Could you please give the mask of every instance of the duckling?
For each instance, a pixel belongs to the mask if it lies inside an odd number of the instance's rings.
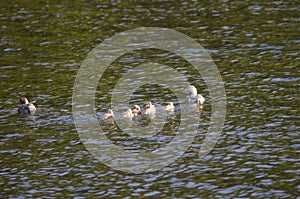
[[[101,118],[103,120],[113,119],[114,118],[114,114],[112,109],[110,109],[109,108],[108,113],[104,114]]]
[[[148,115],[154,115],[156,113],[156,109],[154,105],[149,101],[149,103],[148,101],[146,106],[145,107],[145,111],[144,109],[143,114]]]
[[[174,112],[175,108],[175,105],[174,107],[173,102],[169,102],[169,104],[165,106],[164,107],[163,109],[168,112]]]
[[[126,118],[132,119],[134,116],[132,109],[128,108],[130,109],[127,109],[127,111],[123,113],[123,116]]]
[[[201,105],[205,102],[205,98],[200,94],[197,94],[197,90],[195,86],[191,85],[189,85],[189,86],[185,88],[183,92],[188,93],[191,95],[187,96],[187,100],[189,104],[192,103],[196,103],[200,105]]]
[[[134,116],[141,115],[141,110],[139,105],[134,105],[132,112]]]
[[[149,108],[147,107],[145,107],[145,111],[144,109],[143,114],[148,115],[150,115],[151,111],[149,106]]]
[[[21,114],[26,115],[31,114],[35,114],[36,110],[36,106],[35,108],[34,104],[30,103],[26,97],[23,97],[19,100],[20,104],[18,107],[18,113]]]

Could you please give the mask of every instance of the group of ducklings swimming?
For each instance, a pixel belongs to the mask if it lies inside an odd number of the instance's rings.
[[[123,117],[127,118],[132,119],[142,116],[154,116],[156,112],[156,107],[149,101],[145,107],[143,111],[141,111],[141,109],[139,105],[135,105],[131,108],[127,109],[127,111],[123,113]],[[188,85],[183,91],[184,93],[188,93],[189,94],[186,98],[187,103],[190,104],[196,104],[200,106],[205,102],[205,98],[200,94],[198,94],[196,87],[192,85]],[[170,114],[170,113],[174,113],[175,109],[173,102],[169,102],[166,106],[163,107],[164,111],[165,111]],[[101,120],[106,120],[115,118],[114,117],[114,113],[112,109],[109,109],[108,112],[101,117]]]
[[[155,115],[156,111],[155,107],[151,102],[147,102],[147,104],[142,112],[141,109],[139,105],[134,105],[133,108],[129,108],[124,114],[123,112],[123,117],[131,119],[142,115],[151,116]],[[189,94],[186,98],[187,103],[190,104],[196,104],[201,106],[205,101],[205,99],[202,95],[197,93],[197,90],[195,86],[191,85],[188,85],[183,91],[184,93],[188,93]],[[19,101],[20,105],[18,107],[18,113],[21,115],[31,115],[35,114],[36,110],[36,108],[33,103],[29,102],[27,98],[26,97],[22,97]],[[162,108],[168,113],[172,113],[175,111],[175,107],[173,103],[174,102],[170,102],[165,106]],[[103,120],[113,119],[114,117],[114,113],[112,109],[108,109],[108,113],[104,114],[101,118]]]
[[[145,106],[143,111],[142,111],[140,106],[138,105],[134,105],[133,108],[131,108],[127,109],[127,111],[123,113],[123,117],[130,119],[137,118],[141,116],[154,116],[156,112],[156,107],[149,101],[146,106]],[[114,114],[112,109],[110,109],[109,108],[108,113],[104,114],[101,118],[103,120],[114,118]],[[164,108],[165,111],[171,113],[175,111],[175,107],[173,104],[173,102],[168,102],[170,103],[166,106]]]
[[[134,105],[132,109],[129,108],[124,114],[123,112],[123,116],[126,118],[132,119],[133,118],[140,115],[154,115],[156,113],[156,109],[154,105],[150,102],[147,102],[147,104],[142,112],[141,109],[139,105]]]

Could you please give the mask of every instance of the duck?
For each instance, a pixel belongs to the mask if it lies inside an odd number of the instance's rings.
[[[191,103],[196,103],[200,105],[201,105],[205,102],[205,98],[200,94],[197,94],[197,90],[195,86],[191,85],[190,85],[186,87],[183,92],[186,93],[191,94],[186,98],[188,103],[190,104]]]
[[[148,115],[154,115],[156,113],[156,109],[154,105],[149,101],[149,103],[148,101],[146,106],[145,107],[145,111],[144,109],[143,114]]]
[[[134,117],[134,114],[131,108],[130,108],[128,109],[127,110],[127,111],[123,113],[123,117],[131,119]]]
[[[25,97],[21,97],[19,101],[20,105],[18,107],[18,113],[24,115],[30,115],[28,114],[32,115],[35,114],[36,110],[36,108],[33,103],[29,102],[27,98]]]
[[[114,114],[112,109],[110,109],[109,108],[108,113],[104,114],[101,118],[103,120],[113,119],[114,118]]]
[[[170,102],[165,106],[164,105],[163,109],[168,112],[174,112],[175,108],[174,104],[172,103],[174,102]]]
[[[132,112],[134,117],[135,116],[141,115],[141,110],[139,105],[134,105],[133,108]]]

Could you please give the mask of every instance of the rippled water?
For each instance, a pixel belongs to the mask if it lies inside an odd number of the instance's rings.
[[[0,198],[61,197],[138,198],[142,197],[171,198],[296,198],[300,196],[299,163],[299,150],[300,146],[299,127],[299,3],[295,1],[257,1],[169,1],[159,2],[143,1],[59,2],[29,2],[25,3],[1,1],[0,26],[1,37],[0,46],[0,75],[1,79],[0,132],[1,169]],[[136,175],[114,170],[99,161],[88,152],[79,138],[72,117],[72,90],[77,72],[87,54],[98,44],[117,33],[142,26],[171,28],[187,35],[200,43],[208,51],[220,70],[225,86],[227,97],[227,116],[223,132],[216,145],[209,155],[203,158],[197,156],[211,116],[209,91],[204,81],[196,75],[187,61],[171,53],[155,49],[136,51],[125,55],[113,63],[103,76],[97,88],[95,108],[99,117],[108,110],[112,92],[112,88],[122,73],[148,60],[152,60],[177,69],[187,76],[189,81],[194,84],[208,100],[200,116],[202,129],[187,152],[177,160],[159,171]],[[178,127],[179,114],[167,121],[166,134],[160,134],[152,140],[140,141],[129,139],[112,125],[102,124],[104,131],[113,142],[130,148],[147,150],[159,147],[174,136],[170,130]],[[157,86],[146,85],[136,90],[129,104],[144,104],[150,99],[161,105],[171,99],[176,102],[175,96],[168,90],[163,90]],[[18,98],[25,94],[30,100],[35,101],[38,111],[36,115],[28,118],[20,118],[16,113]]]

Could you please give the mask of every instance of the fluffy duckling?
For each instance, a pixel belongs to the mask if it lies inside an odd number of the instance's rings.
[[[141,110],[139,105],[134,105],[132,112],[134,116],[141,115]]]
[[[205,98],[200,94],[197,94],[197,90],[195,86],[191,85],[189,85],[189,86],[185,88],[183,92],[188,93],[191,95],[187,96],[187,100],[189,104],[192,103],[196,103],[201,105],[205,102]]]
[[[19,100],[20,104],[18,107],[18,113],[21,114],[26,115],[31,114],[35,114],[36,110],[36,106],[35,108],[34,104],[30,103],[26,97],[23,97]]]
[[[130,109],[127,109],[127,111],[123,113],[123,116],[126,118],[132,119],[134,117],[134,113],[133,113],[132,109],[128,108]]]
[[[164,110],[168,112],[174,112],[175,111],[175,107],[173,103],[174,102],[169,102],[169,104],[163,107]]]
[[[150,101],[146,103],[148,104],[145,106],[145,110],[144,110],[143,114],[148,115],[154,115],[156,113],[156,109],[154,105],[152,105],[152,104]]]
[[[112,109],[110,109],[109,108],[108,113],[104,114],[101,118],[103,120],[107,120],[112,118],[113,119],[114,118],[114,114]]]

